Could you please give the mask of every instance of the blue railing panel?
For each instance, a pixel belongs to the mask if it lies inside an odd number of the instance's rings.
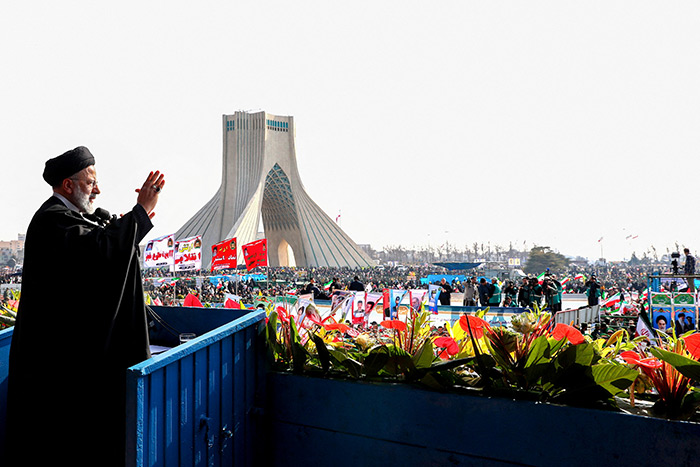
[[[245,338],[244,333],[239,333],[234,336],[234,373],[233,385],[234,387],[232,396],[233,404],[233,417],[234,417],[232,429],[233,435],[233,451],[234,465],[243,465],[245,457],[244,452],[245,443],[243,422],[244,422],[245,405],[244,400],[244,387],[245,370],[243,357],[245,348]]]
[[[193,399],[194,389],[194,355],[189,355],[180,360],[180,398],[179,402],[180,412],[180,437],[181,441],[180,448],[180,461],[181,465],[186,466],[194,465],[194,452],[193,445],[195,428],[194,419]]]
[[[220,399],[222,417],[221,422],[223,432],[231,430],[234,422],[233,411],[233,376],[232,372],[233,362],[233,356],[234,336],[228,337],[222,341],[221,346],[221,401]],[[221,465],[227,466],[233,465],[232,450],[232,440],[227,436],[221,439]]]
[[[203,425],[206,421],[208,411],[206,397],[207,358],[206,353],[201,350],[195,353],[194,358],[194,415],[193,419],[194,427],[194,436],[193,440],[194,452],[194,466],[205,465],[206,459],[206,442],[204,438]]]
[[[252,328],[245,329],[246,346],[245,359],[246,359],[245,382],[245,407],[253,408],[257,382],[256,374],[257,355],[254,351],[255,347],[254,343],[257,336],[256,331]],[[243,421],[245,442],[244,443],[245,455],[244,464],[252,464],[254,443],[253,434],[253,428],[250,417],[246,416]]]
[[[148,465],[164,465],[164,428],[165,424],[164,401],[165,386],[164,381],[165,369],[154,373],[150,377],[148,384],[148,427],[147,431],[149,443],[148,458]]]
[[[166,465],[176,465],[179,460],[178,454],[180,447],[179,437],[180,433],[179,426],[179,412],[180,408],[179,403],[179,369],[180,365],[175,366],[174,365],[166,367],[165,386],[165,446],[164,459]]]
[[[5,401],[7,400],[7,381],[9,369],[9,353],[13,328],[11,328],[0,331],[0,453],[5,452],[6,417],[7,409]]]
[[[257,376],[262,370],[254,367],[262,363],[254,354],[259,351],[256,344],[258,327],[265,316],[265,311],[255,311],[155,357],[128,369],[128,389],[134,393],[128,396],[127,424],[133,424],[138,430],[128,438],[128,465],[153,467],[173,465],[182,466],[221,465],[252,465],[253,457],[248,444],[255,441],[254,435],[245,431],[254,428],[248,421],[257,390],[255,379],[244,381],[248,374]]]
[[[208,346],[209,357],[208,360],[207,401],[209,418],[206,428],[207,453],[208,465],[218,465],[220,460],[220,443],[222,420],[220,398],[225,396],[222,390],[220,374],[221,360],[221,342]]]

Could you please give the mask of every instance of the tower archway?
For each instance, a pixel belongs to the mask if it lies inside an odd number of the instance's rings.
[[[277,266],[294,261],[297,266],[354,267],[368,267],[373,263],[365,252],[312,200],[301,182],[295,152],[295,127],[293,118],[268,114],[261,112],[240,112],[223,116],[224,147],[223,151],[222,183],[215,196],[176,232],[177,239],[201,234],[203,243],[202,264],[211,262],[211,246],[227,238],[236,238],[239,247],[257,239],[261,220],[267,240],[270,266]]]

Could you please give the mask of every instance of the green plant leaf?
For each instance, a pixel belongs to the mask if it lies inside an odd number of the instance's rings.
[[[282,358],[286,361],[287,357],[285,353],[285,349],[278,339],[277,330],[277,312],[272,312],[269,317],[266,329],[267,336],[267,340],[272,350],[275,355]]]
[[[390,374],[395,376],[397,375],[410,373],[413,370],[415,370],[415,366],[410,356],[408,355],[391,355],[388,359],[384,367],[386,371]]]
[[[420,383],[432,389],[439,390],[444,390],[450,383],[438,374],[430,372],[428,373],[420,379]]]
[[[700,404],[700,392],[696,390],[690,390],[684,397],[682,403],[682,410],[688,413],[693,413],[697,408]]]
[[[430,370],[436,372],[450,370],[456,368],[460,366],[465,365],[472,367],[476,366],[476,361],[477,357],[470,357],[452,360],[440,361],[431,365]],[[497,364],[491,356],[486,354],[487,355],[482,355],[482,363],[486,366],[493,368]]]
[[[613,395],[618,395],[628,389],[633,384],[639,373],[635,370],[626,366],[612,363],[604,363],[592,366],[592,374],[595,382]]]
[[[300,341],[299,333],[298,332],[294,318],[289,320],[291,332],[291,338],[292,342],[297,343],[301,342]]]
[[[548,338],[548,339],[550,346],[550,355],[552,355],[559,351],[564,345],[568,342],[566,338],[565,338],[558,340],[552,338]]]
[[[293,372],[298,373],[302,373],[308,357],[308,353],[302,345],[297,342],[291,342],[292,358],[292,364]]]
[[[364,360],[364,373],[368,376],[373,376],[378,374],[385,366],[389,358],[388,348],[381,346],[372,349]]]
[[[534,340],[531,347],[524,367],[526,368],[548,362],[550,358],[550,348],[548,340],[546,336],[540,336]]]
[[[316,334],[313,334],[312,337],[314,343],[316,347],[320,363],[325,374],[330,368],[330,354],[327,348],[325,343],[321,337]]]
[[[583,343],[578,345],[571,345],[557,355],[556,362],[559,365],[564,368],[570,367],[571,365],[578,364],[584,366],[591,366],[593,358],[595,354],[594,346],[589,343]]]
[[[414,364],[416,368],[426,368],[430,367],[434,359],[434,353],[432,341],[427,338],[421,347],[412,358]]]
[[[555,368],[551,365],[550,350],[550,346],[546,336],[540,336],[533,341],[524,366],[523,370],[526,381],[523,388],[528,389],[538,382],[541,377],[548,371],[552,372]]]
[[[660,359],[668,363],[678,370],[683,375],[693,380],[700,381],[700,363],[684,356],[662,349],[653,347],[649,349],[650,353]]]
[[[352,358],[345,353],[336,349],[328,349],[330,354],[338,363],[340,365],[345,368],[352,377],[359,379],[362,375],[362,364],[356,360]]]

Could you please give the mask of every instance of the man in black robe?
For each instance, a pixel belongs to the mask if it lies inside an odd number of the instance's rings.
[[[453,291],[451,284],[447,282],[445,278],[442,278],[440,284],[439,284],[441,288],[441,292],[439,296],[440,305],[445,306],[449,306],[451,301],[451,294]]]
[[[124,465],[125,401],[126,368],[150,357],[147,323],[140,270],[139,243],[152,227],[151,218],[164,182],[163,174],[151,172],[137,194],[137,203],[131,211],[119,218],[93,206],[99,192],[93,156],[87,148],[79,147],[46,162],[43,178],[52,186],[54,194],[36,212],[27,230],[21,298],[11,344],[8,386],[7,451],[1,460],[8,465]]]

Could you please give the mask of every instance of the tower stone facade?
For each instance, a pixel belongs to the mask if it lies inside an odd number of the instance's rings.
[[[176,232],[176,239],[202,234],[203,246],[202,265],[208,265],[211,260],[211,246],[225,239],[237,237],[239,264],[242,260],[239,247],[256,239],[261,219],[268,245],[269,266],[295,266],[363,267],[372,265],[370,258],[307,194],[299,176],[294,141],[295,130],[293,117],[273,116],[262,111],[253,113],[240,111],[223,117],[223,156],[222,183],[215,196]]]

